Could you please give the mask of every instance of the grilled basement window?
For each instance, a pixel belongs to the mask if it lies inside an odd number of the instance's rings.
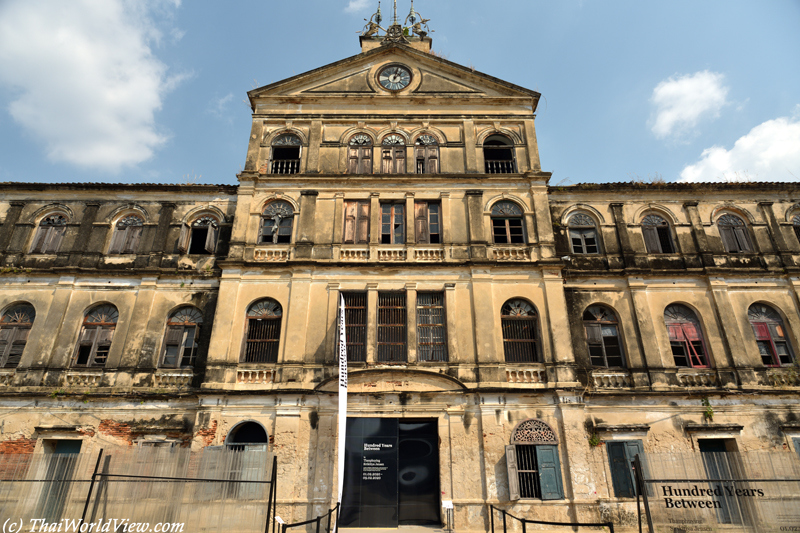
[[[420,136],[415,143],[415,152],[416,174],[435,174],[439,172],[439,146],[435,137],[428,134]]]
[[[191,225],[183,224],[178,247],[179,252],[193,254],[213,254],[217,246],[219,235],[219,225],[218,220],[214,217],[206,215],[200,217],[193,221]]]
[[[6,310],[0,318],[0,368],[16,368],[19,364],[32,326],[35,319],[35,310],[32,305],[26,303],[15,305]]]
[[[404,244],[405,240],[405,223],[404,204],[384,203],[381,206],[381,244]]]
[[[508,201],[501,201],[494,204],[491,211],[491,215],[493,238],[494,244],[525,244],[525,237],[523,227],[523,214],[522,210],[516,203]]]
[[[576,213],[570,217],[568,222],[569,234],[573,254],[595,254],[599,253],[596,225],[594,219],[583,213]]]
[[[344,244],[367,244],[369,241],[370,219],[370,201],[346,201],[344,204]]]
[[[438,244],[442,243],[441,228],[441,205],[436,202],[415,202],[415,222],[416,242],[422,244]]]
[[[707,368],[709,366],[701,326],[694,312],[684,305],[675,304],[667,307],[664,313],[664,319],[668,332],[675,365],[681,367]]]
[[[40,222],[30,253],[56,253],[59,249],[65,233],[68,220],[65,214],[57,213],[53,213],[43,218]]]
[[[724,247],[728,253],[733,253],[752,252],[753,248],[748,234],[747,227],[742,219],[737,216],[730,214],[724,214],[717,220],[717,224]]]
[[[288,202],[281,200],[268,203],[262,214],[262,222],[260,244],[291,244],[294,215],[293,207]]]
[[[448,361],[446,337],[446,322],[444,300],[444,294],[440,292],[418,292],[417,297],[417,325],[418,357],[420,361],[444,362]]]
[[[142,233],[144,221],[139,215],[128,215],[123,217],[116,223],[109,248],[108,254],[136,254]]]
[[[642,230],[646,246],[648,253],[654,254],[659,253],[674,253],[675,249],[673,243],[670,227],[666,220],[658,215],[651,214],[644,217],[642,221]]]
[[[249,363],[277,363],[282,315],[282,309],[279,303],[271,299],[263,299],[251,305],[247,313],[247,326],[245,348],[242,362]]]
[[[378,292],[378,322],[377,327],[378,343],[377,362],[405,362],[407,358],[407,321],[406,298],[405,292]]]
[[[538,361],[538,321],[537,314],[532,305],[522,299],[514,299],[505,303],[501,309],[501,319],[504,348],[505,361],[511,363],[525,363]]]
[[[202,320],[202,315],[198,308],[191,307],[183,307],[172,313],[167,322],[161,366],[168,368],[193,367],[197,356],[199,331]]]
[[[106,364],[119,314],[115,306],[108,304],[104,304],[94,308],[86,314],[81,330],[78,344],[75,355],[74,366],[79,367],[104,367]]]
[[[370,136],[363,133],[359,133],[350,138],[348,149],[348,173],[353,174],[371,174],[373,170],[372,163],[373,142]]]
[[[297,136],[290,134],[284,134],[277,137],[272,143],[271,158],[271,165],[270,169],[272,174],[294,174],[299,172],[300,166],[301,141]]]
[[[758,303],[750,306],[748,313],[748,317],[754,332],[762,361],[765,366],[781,366],[791,364],[793,358],[790,344],[787,337],[785,327],[781,316],[772,307]]]
[[[609,309],[604,306],[590,306],[583,314],[584,324],[592,366],[603,367],[624,367],[624,362],[616,315]]]
[[[386,174],[402,174],[406,173],[405,152],[406,152],[405,141],[402,136],[395,134],[390,134],[383,139],[381,150],[381,173]]]
[[[555,500],[564,498],[562,479],[556,434],[550,426],[541,420],[529,419],[520,423],[512,434],[511,445],[505,446],[509,488],[509,500],[530,499]]]
[[[512,173],[516,172],[513,143],[506,137],[502,135],[491,135],[483,142],[483,149],[485,168],[485,172],[489,174],[497,174]]]
[[[367,311],[367,294],[364,292],[345,292],[343,294],[345,309],[345,319],[347,360],[351,362],[366,362]]]

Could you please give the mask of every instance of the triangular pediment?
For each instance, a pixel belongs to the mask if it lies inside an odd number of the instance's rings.
[[[256,99],[274,97],[333,97],[346,96],[375,98],[400,96],[428,98],[437,94],[469,98],[494,97],[529,97],[538,102],[539,93],[523,88],[427,53],[398,43],[366,52],[272,84],[250,91],[249,96]],[[384,90],[377,83],[377,69],[392,63],[398,63],[406,66],[414,71],[414,80],[408,91],[395,93]]]

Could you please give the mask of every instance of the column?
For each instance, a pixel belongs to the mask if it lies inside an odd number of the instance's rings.
[[[369,243],[372,245],[376,245],[380,243],[381,229],[381,208],[379,200],[379,192],[372,192],[370,195],[370,234]],[[371,259],[378,259],[373,257],[371,252]]]
[[[417,316],[416,312],[417,302],[417,296],[416,283],[407,283],[405,287],[406,291],[407,319],[407,363],[414,364],[418,362],[417,345]]]
[[[663,328],[663,317],[652,317],[646,285],[641,277],[631,277],[627,279],[633,305],[633,319],[638,328],[638,337],[641,341],[641,346],[646,366],[650,374],[651,386],[656,387],[654,372],[661,373],[666,366],[673,366],[671,352],[667,354],[662,353],[656,332],[656,319]],[[660,378],[662,387],[667,384],[663,372]],[[669,363],[664,362],[669,356]]]
[[[153,357],[152,351],[156,349],[151,345],[148,355],[143,353],[143,345],[148,333],[155,334],[148,326],[157,288],[157,278],[142,278],[130,316],[129,324],[126,330],[125,339],[115,338],[113,342],[122,342],[122,350],[117,361],[113,360],[113,351],[109,353],[109,359],[106,366],[110,368],[133,368],[139,366],[140,360],[144,365],[152,367]],[[163,331],[159,331],[158,336],[163,335]]]
[[[478,173],[476,138],[476,132],[474,122],[471,120],[465,120],[463,127],[464,140],[465,160],[466,173]]]
[[[22,210],[25,206],[25,202],[20,202],[12,201],[6,215],[4,223],[0,229],[0,253],[4,252],[7,249],[14,231],[15,226],[19,220]]]
[[[624,217],[623,203],[610,203],[613,215],[616,229],[617,237],[623,256],[624,266],[627,268],[635,267],[635,262],[634,251],[631,245],[630,238],[628,231],[627,224]]]
[[[448,356],[448,361],[454,363],[467,362],[461,360],[459,349],[456,315],[456,298],[455,283],[446,283],[444,293],[445,303],[446,333]]]
[[[251,204],[254,192],[253,182],[244,182],[239,185],[237,196],[235,215],[230,240],[228,258],[232,260],[242,259],[244,255],[244,250],[247,239],[247,230],[251,215]]]
[[[483,207],[483,190],[467,190],[465,193],[467,199],[469,236],[470,248],[470,255],[473,260],[487,260],[487,244],[483,221],[484,216]]]
[[[731,302],[726,281],[722,278],[709,278],[709,283],[717,316],[730,354],[730,360],[721,360],[721,354],[713,354],[716,360],[716,367],[743,367],[749,369],[761,365],[761,361],[757,354],[749,354],[745,344],[742,332],[738,325],[737,315]]]
[[[263,136],[263,121],[259,120],[253,120],[251,131],[251,134],[248,145],[247,156],[244,171],[247,172],[256,172],[258,169],[258,157],[260,150],[261,141]]]
[[[696,245],[696,247],[702,257],[703,265],[707,267],[714,266],[713,254],[709,246],[708,239],[701,219],[697,207],[698,201],[692,201],[683,203],[689,218],[692,228],[692,232]]]
[[[535,227],[537,234],[537,241],[541,248],[541,259],[555,257],[555,249],[553,228],[548,196],[546,185],[537,185],[531,187],[530,191],[533,199],[534,215],[536,222]]]
[[[783,266],[790,267],[795,266],[790,248],[780,225],[775,215],[773,207],[773,202],[759,202],[759,206],[762,210],[767,221],[767,226],[775,247],[780,256]]]
[[[441,213],[440,222],[442,230],[442,244],[450,244],[453,242],[451,225],[452,225],[450,191],[444,191],[440,193],[441,209]]]
[[[319,157],[321,141],[322,141],[322,122],[319,120],[314,120],[311,124],[308,146],[305,173],[308,174],[314,174],[319,173],[320,161]]]
[[[540,171],[541,167],[538,148],[538,144],[536,136],[534,120],[526,120],[524,123],[524,130],[527,147],[529,168],[534,171]]]
[[[556,386],[571,386],[576,380],[574,369],[575,365],[575,359],[572,347],[571,335],[567,310],[567,305],[563,287],[563,280],[560,270],[544,270],[542,274],[544,283],[547,319],[549,332],[552,360],[556,365]]]
[[[367,283],[367,344],[366,351],[368,364],[374,364],[376,360],[377,332],[377,314],[378,292],[378,283]]]
[[[415,224],[415,193],[411,192],[407,192],[406,195],[405,209],[406,213],[406,237],[405,241],[407,245],[412,245],[416,243]],[[413,250],[408,253],[413,255]],[[409,259],[413,259],[411,256]]]
[[[161,258],[165,252],[166,244],[170,226],[172,221],[173,214],[176,204],[171,202],[163,202],[159,216],[158,224],[153,241],[149,262],[151,267],[156,267],[160,265]],[[97,209],[95,207],[93,215],[96,215]]]
[[[338,310],[340,306],[340,283],[329,283],[327,286],[328,295],[327,312],[329,317],[335,317],[332,326],[329,326],[326,336],[325,345],[325,352],[324,362],[327,364],[335,364],[338,360],[338,344],[339,330],[338,332],[339,317]]]
[[[295,250],[295,259],[311,259],[312,250],[314,242],[315,230],[316,201],[319,193],[315,190],[302,190],[300,201],[300,214],[298,222],[297,240]]]

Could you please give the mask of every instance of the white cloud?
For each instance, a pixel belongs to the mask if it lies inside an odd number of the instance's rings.
[[[755,127],[746,135],[738,139],[729,151],[720,146],[714,146],[703,151],[700,160],[696,163],[685,167],[681,173],[681,182],[734,181],[800,181],[800,117],[783,117],[767,121]]]
[[[656,108],[650,123],[651,129],[657,138],[673,137],[677,139],[689,135],[701,119],[707,117],[718,117],[721,109],[727,102],[728,87],[723,85],[724,75],[706,70],[676,78],[671,77],[661,82],[654,88],[651,102]]]
[[[161,107],[164,95],[184,78],[180,76],[168,77],[167,68],[153,53],[151,46],[160,42],[162,33],[153,19],[168,20],[164,15],[180,5],[178,0],[74,0],[67,2],[60,0],[4,0],[0,5],[0,82],[12,88],[15,98],[7,105],[10,116],[43,145],[49,159],[112,172],[148,160],[169,138],[156,123],[154,115]]]
[[[372,0],[350,0],[348,4],[345,9],[345,12],[352,13],[360,12],[367,8],[371,5],[376,3]]]

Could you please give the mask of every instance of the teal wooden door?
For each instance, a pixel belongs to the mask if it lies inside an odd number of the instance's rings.
[[[542,500],[549,500],[564,499],[562,481],[560,463],[557,446],[551,445],[539,445],[535,447],[536,449],[536,456],[538,469]]]

